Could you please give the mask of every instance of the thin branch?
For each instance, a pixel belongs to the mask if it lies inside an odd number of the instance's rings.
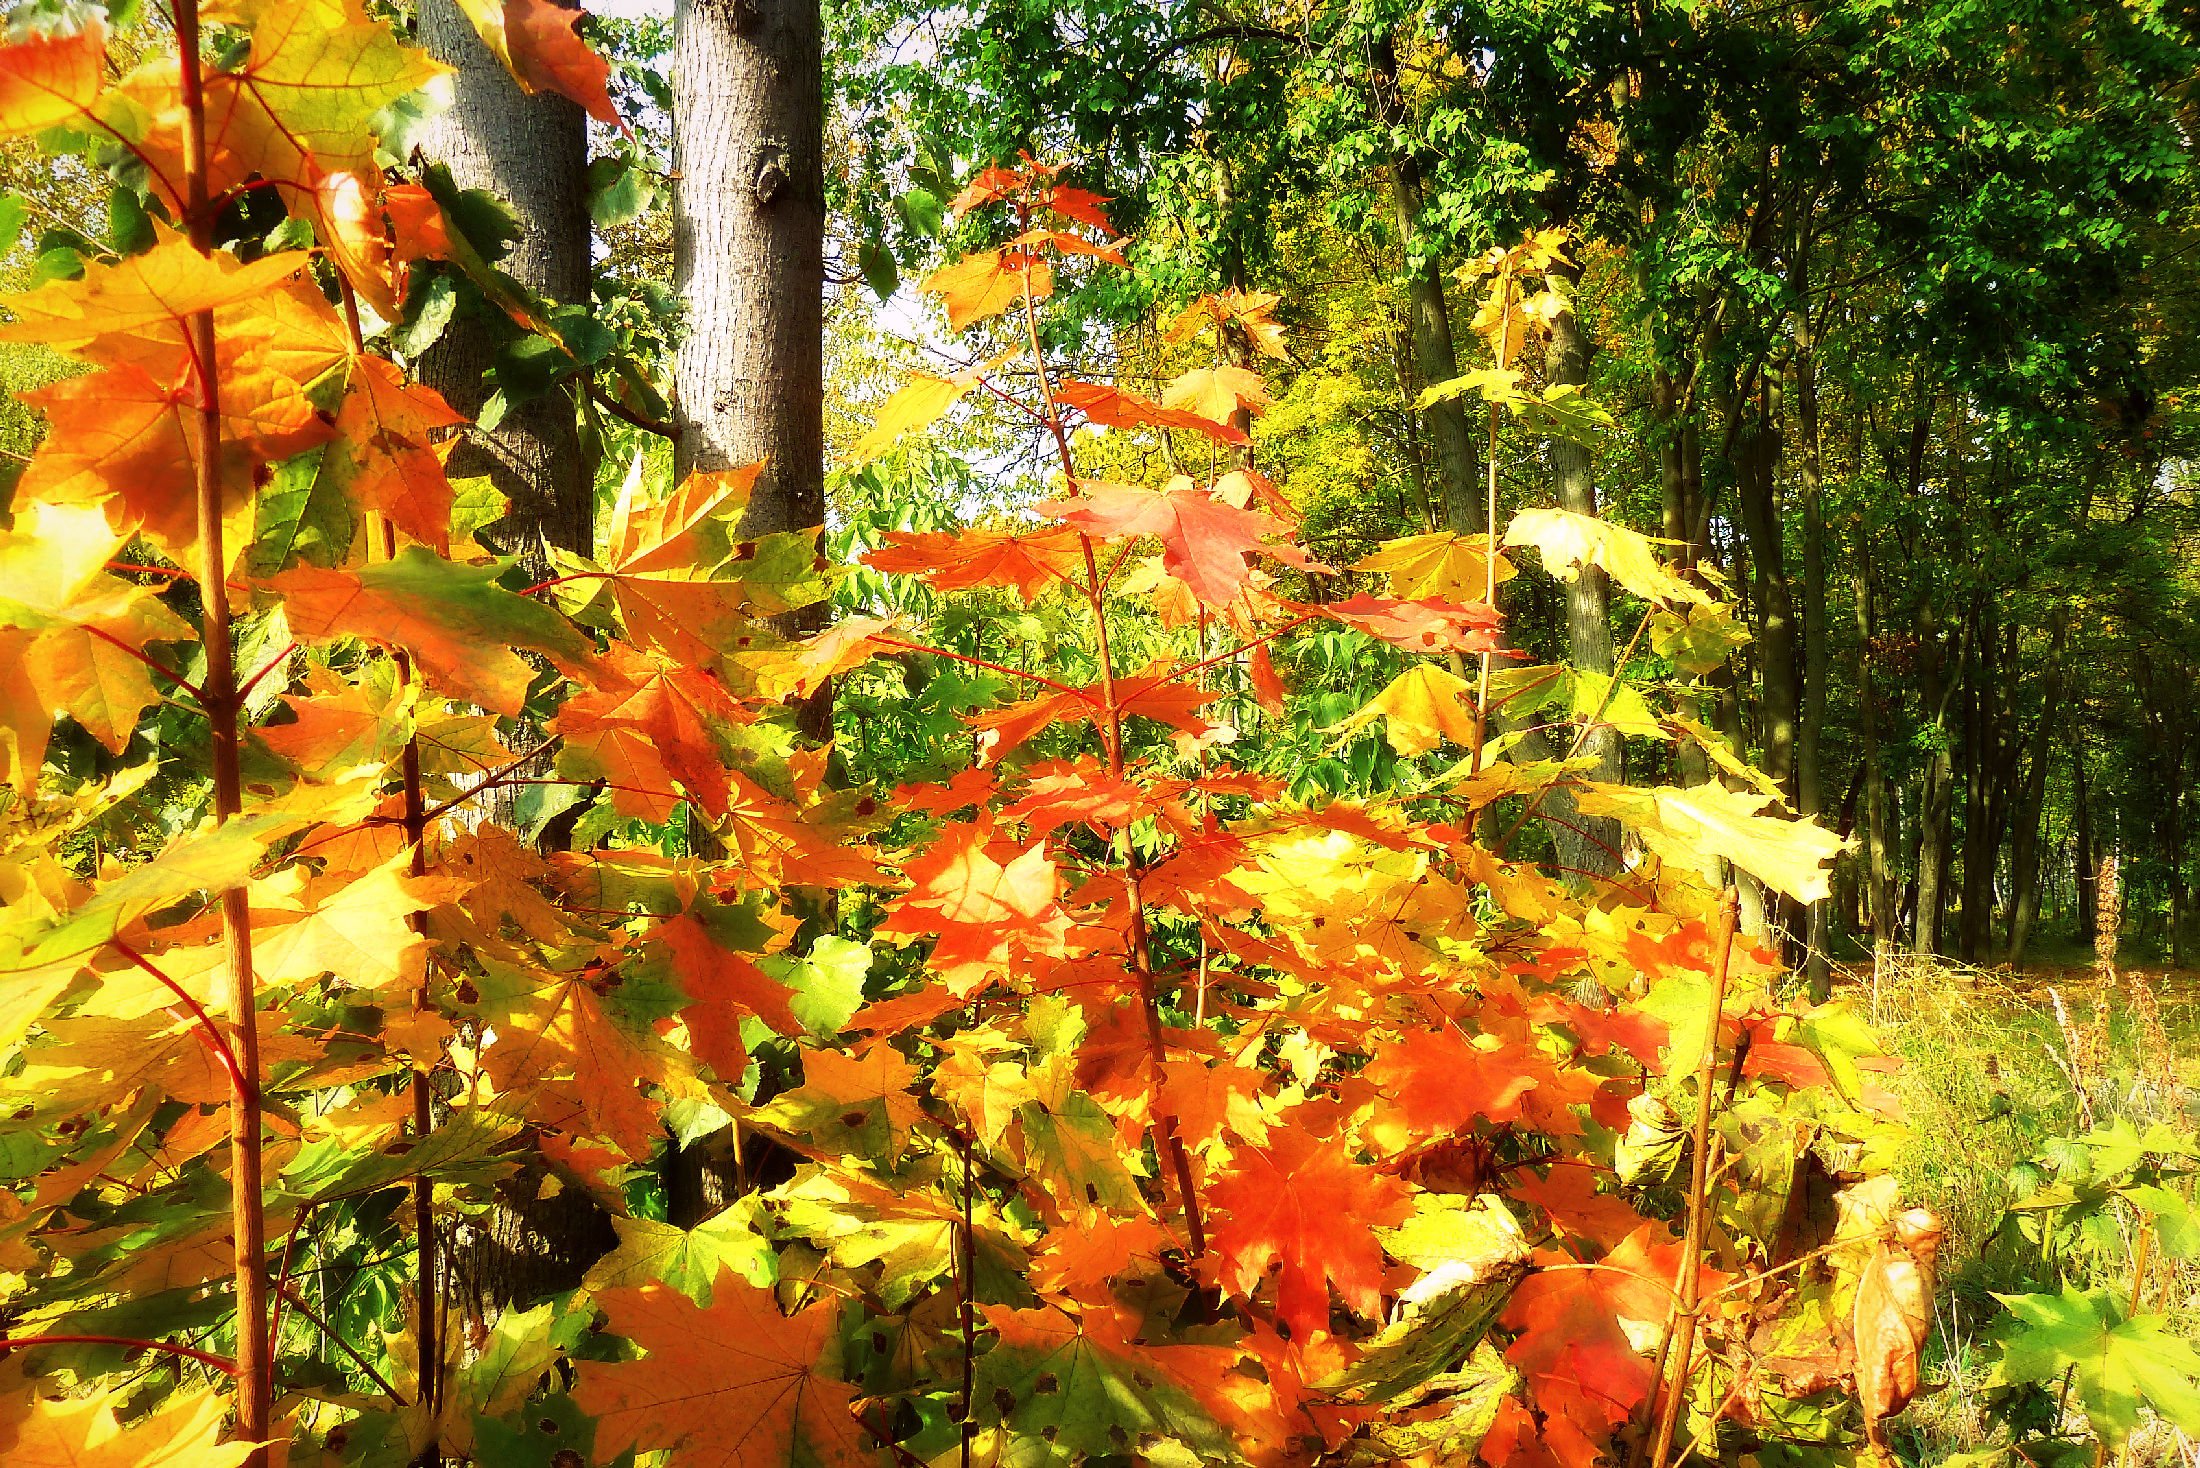
[[[319,1314],[315,1311],[286,1284],[281,1287],[280,1299],[285,1301],[313,1324],[354,1362],[364,1374],[401,1408],[410,1406],[407,1398],[391,1385],[372,1364]]]
[[[0,1338],[0,1352],[44,1346],[78,1344],[122,1346],[131,1349],[162,1352],[194,1360],[228,1376],[235,1377],[238,1369],[232,1360],[178,1344],[132,1337],[91,1334],[43,1334],[33,1336]]]
[[[420,815],[419,820],[423,826],[477,795],[509,782],[508,777],[513,775],[562,742],[563,735],[551,735],[507,764],[490,773],[481,783],[459,794],[426,809]]]
[[[203,704],[205,700],[204,692],[199,686],[138,649],[131,646],[108,631],[93,625],[84,625],[83,630],[121,650],[188,693]]]
[[[873,634],[868,641],[902,651],[938,656],[1041,685],[1061,693],[1089,699],[1089,692],[1040,675],[981,658],[928,645]]]
[[[589,399],[618,419],[646,432],[671,440],[676,440],[680,432],[675,425],[649,417],[625,406],[602,389],[591,374],[586,383]]]
[[[110,938],[109,942],[131,962],[151,975],[168,988],[189,1011],[199,1031],[200,1040],[216,1055],[239,1095],[256,1094],[256,1088],[248,1082],[226,1037],[203,1006],[176,980],[168,975],[130,945],[119,938]]]
[[[294,640],[286,645],[284,649],[247,678],[240,686],[236,696],[242,701],[251,691],[267,674],[284,665],[300,645]]]

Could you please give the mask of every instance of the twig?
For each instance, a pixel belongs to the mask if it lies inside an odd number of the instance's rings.
[[[589,398],[615,417],[639,429],[670,440],[678,439],[679,431],[675,425],[651,418],[627,407],[605,392],[590,375],[587,384]]]
[[[44,1346],[76,1344],[107,1345],[167,1353],[196,1361],[233,1378],[239,1373],[234,1361],[189,1347],[166,1342],[121,1336],[90,1334],[43,1334],[34,1336],[0,1338],[0,1352]]]
[[[363,1373],[400,1407],[410,1407],[408,1400],[390,1384],[372,1364],[319,1314],[309,1306],[286,1284],[281,1287],[280,1299],[285,1300],[313,1324],[357,1365]]]
[[[1674,1320],[1674,1357],[1672,1374],[1660,1414],[1650,1468],[1667,1468],[1674,1433],[1686,1395],[1698,1325],[1703,1245],[1708,1211],[1707,1195],[1710,1178],[1709,1145],[1713,1108],[1712,1075],[1716,1068],[1720,1020],[1723,1015],[1732,952],[1738,921],[1738,892],[1729,886],[1722,895],[1716,932],[1717,953],[1708,1008],[1710,1024],[1698,1070],[1698,1107],[1693,1133],[1692,1174]]]

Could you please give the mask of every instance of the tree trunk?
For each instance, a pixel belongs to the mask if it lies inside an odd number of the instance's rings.
[[[1569,655],[1575,668],[1612,675],[1614,651],[1609,616],[1610,583],[1601,568],[1586,565],[1566,590]],[[1548,273],[1570,304],[1553,316],[1546,363],[1550,385],[1587,386],[1590,349],[1571,304],[1582,276],[1578,264],[1555,263]],[[1549,448],[1554,491],[1562,508],[1593,518],[1599,511],[1589,450],[1561,436],[1551,438]],[[1610,818],[1583,818],[1579,837],[1561,844],[1561,862],[1583,871],[1605,873],[1614,869],[1622,838],[1618,821]],[[1623,778],[1621,736],[1609,723],[1588,731],[1581,750],[1598,761],[1588,773],[1594,779],[1618,784]]]
[[[823,419],[824,233],[822,26],[819,0],[675,0],[672,62],[675,283],[688,315],[675,360],[675,473],[715,472],[759,462],[763,465],[739,529],[746,538],[821,528],[825,520]],[[723,1134],[675,1149],[665,1164],[670,1218],[685,1228],[697,1223],[740,1188],[734,1138]],[[807,700],[796,718],[799,731],[813,743],[831,737],[834,694],[829,684]],[[821,603],[776,620],[783,635],[822,628],[829,610]],[[817,893],[807,917],[830,924],[831,894]]]
[[[1408,313],[1415,368],[1424,389],[1460,375],[1443,279],[1436,259],[1416,255],[1414,244],[1423,199],[1416,166],[1410,158],[1400,158],[1389,169],[1393,206],[1407,265]],[[1457,398],[1431,405],[1420,413],[1430,447],[1447,523],[1456,535],[1489,531],[1476,442],[1464,401]]]
[[[1796,744],[1796,810],[1809,818],[1823,813],[1821,750],[1829,672],[1822,450],[1815,354],[1806,283],[1798,265],[1798,286],[1804,301],[1795,314],[1795,399],[1802,452],[1800,474],[1804,516],[1803,536],[1802,685]],[[1830,948],[1835,907],[1823,899],[1808,909],[1805,975],[1813,1001],[1822,1002],[1831,994]],[[1867,722],[1872,714],[1867,705],[1862,716]]]
[[[2096,851],[2084,745],[2081,738],[2072,740],[2072,755],[2074,794],[2074,878],[2078,919],[2078,937],[2090,946],[2098,930]]]
[[[1795,758],[1801,699],[1796,658],[1794,603],[1784,557],[1784,528],[1777,500],[1775,474],[1781,451],[1776,398],[1768,382],[1761,390],[1757,406],[1737,438],[1733,459],[1736,488],[1753,569],[1757,620],[1755,645],[1760,665],[1760,730],[1764,772],[1795,798]]]
[[[1947,638],[1938,628],[1930,607],[1920,609],[1917,618],[1921,654],[1920,689],[1929,728],[1930,752],[1919,801],[1913,950],[1922,956],[1939,953],[1945,902],[1945,878],[1949,849],[1954,770],[1948,716],[1952,696],[1960,686],[1963,638]],[[1948,677],[1951,642],[1958,677]]]
[[[458,186],[490,192],[511,207],[522,235],[500,266],[522,284],[560,303],[585,303],[590,299],[591,238],[585,179],[588,149],[585,115],[577,105],[557,95],[525,95],[452,0],[420,0],[417,38],[432,55],[454,68],[454,105],[427,125],[420,148],[427,158],[447,164]],[[547,574],[543,542],[586,555],[593,549],[593,477],[579,450],[574,401],[563,387],[509,409],[494,430],[469,429],[448,462],[452,476],[486,475],[511,506],[507,517],[483,536],[498,550],[519,555],[529,574]],[[518,330],[487,306],[481,314],[455,317],[419,363],[419,376],[469,419],[478,415],[490,396],[484,378],[502,344]]]
[[[1962,678],[1949,678],[1949,664],[1960,673],[1970,630],[1952,639],[1941,632],[1929,607],[1918,609],[1918,647],[1922,647],[1917,688],[1923,695],[1932,752],[1925,765],[1925,788],[1918,793],[1918,866],[1916,870],[1916,927],[1911,947],[1920,953],[1940,952],[1940,921],[1947,916],[1947,857],[1949,853],[1949,822],[1956,793],[1956,757],[1947,726],[1948,703],[1962,685]]]
[[[1993,707],[1996,667],[1993,630],[1990,625],[1971,641],[1970,655],[1964,662],[1963,728],[1964,736],[1964,795],[1962,873],[1959,949],[1965,963],[1984,962],[1991,938],[1992,882],[1999,849],[1992,815],[1991,785],[1993,777],[1995,738]],[[1991,618],[1991,609],[1980,612],[1981,619]]]
[[[430,53],[455,69],[453,106],[430,123],[420,144],[423,156],[446,164],[459,187],[487,191],[511,207],[522,235],[500,267],[524,285],[558,303],[586,303],[590,297],[591,229],[585,182],[588,148],[585,114],[562,96],[524,94],[452,0],[420,0],[417,38]],[[509,504],[508,516],[481,537],[501,551],[517,554],[530,577],[549,575],[546,544],[585,555],[593,549],[593,476],[579,449],[574,401],[560,388],[509,409],[493,430],[467,429],[447,462],[451,475],[487,475]],[[480,1223],[460,1223],[448,1259],[454,1304],[476,1316],[576,1287],[589,1266],[617,1243],[606,1214],[587,1194],[572,1190],[541,1197],[536,1176],[525,1190],[500,1189],[496,1204]],[[493,308],[455,317],[418,364],[419,376],[469,419],[479,414],[490,396],[484,377],[517,328]],[[501,790],[483,806],[483,819],[513,825],[514,805]]]
[[[2039,837],[2053,733],[2060,714],[2068,624],[2066,612],[2058,610],[2053,622],[2040,711],[2033,732],[2023,783],[2016,799],[2012,859],[2013,896],[2005,961],[2013,967],[2021,964],[2037,915],[2039,902]]]
[[[765,463],[741,527],[749,537],[823,524],[823,399],[824,203],[821,23],[818,0],[676,0],[673,60],[675,283],[689,315],[675,361],[677,473]]]
[[[1872,662],[1873,627],[1870,547],[1863,527],[1859,524],[1855,582],[1856,586],[1858,734],[1865,781],[1863,801],[1867,905],[1875,946],[1894,942],[1896,930],[1896,897],[1891,857],[1894,849],[1888,809],[1889,785],[1878,739],[1879,698],[1875,689]]]

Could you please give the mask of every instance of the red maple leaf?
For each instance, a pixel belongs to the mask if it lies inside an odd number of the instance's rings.
[[[1160,538],[1164,552],[1164,568],[1210,606],[1225,606],[1238,596],[1250,575],[1245,553],[1262,550],[1262,537],[1284,531],[1282,523],[1261,512],[1236,508],[1182,479],[1163,491],[1084,481],[1076,498],[1039,506],[1037,510],[1095,538],[1112,539],[1150,535]]]
[[[1350,1308],[1371,1319],[1380,1315],[1383,1254],[1372,1230],[1400,1223],[1412,1210],[1408,1187],[1354,1160],[1342,1142],[1321,1140],[1298,1128],[1279,1132],[1270,1146],[1245,1148],[1232,1170],[1209,1187],[1207,1200],[1216,1217],[1210,1236],[1219,1256],[1222,1285],[1249,1298],[1272,1266],[1279,1266],[1278,1313],[1299,1340],[1329,1328],[1331,1285]]]

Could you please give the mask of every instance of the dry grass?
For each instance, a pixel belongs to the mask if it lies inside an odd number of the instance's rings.
[[[2003,1226],[2003,1211],[2046,1178],[2037,1165],[2064,1139],[2121,1116],[2142,1127],[2157,1120],[2200,1132],[2200,974],[2091,964],[2013,972],[1885,953],[1877,965],[1852,972],[1849,983],[1906,1062],[1897,1084],[1910,1113],[1913,1138],[1898,1170],[1908,1199],[1939,1211],[1948,1224],[1938,1299],[1934,1373],[1944,1386],[1907,1413],[1908,1455],[1925,1464],[1992,1445],[1983,1390],[1993,1357],[1979,1337],[1996,1308],[1991,1294],[2044,1288],[2039,1250]],[[2200,1334],[2200,1267],[2170,1260],[2148,1270],[2148,1310],[2167,1310],[2189,1333]],[[2133,1230],[2126,1224],[2121,1238],[2084,1259],[2078,1285],[2131,1289]],[[2135,1443],[2132,1463],[2200,1463],[2195,1446],[2164,1427]]]

